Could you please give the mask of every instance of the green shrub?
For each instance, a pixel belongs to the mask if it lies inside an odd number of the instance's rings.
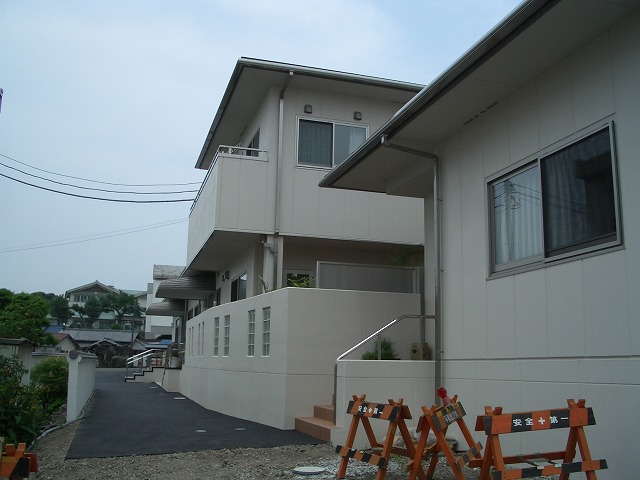
[[[10,358],[0,357],[0,437],[5,437],[6,443],[16,444],[22,442],[29,444],[38,436],[39,432],[47,417],[42,410],[38,389],[34,386],[21,384],[22,376],[27,372],[17,356]]]
[[[61,357],[51,357],[43,360],[31,370],[31,381],[39,393],[44,411],[50,414],[57,410],[66,402],[68,383],[68,364],[65,358]]]
[[[392,341],[384,337],[376,341],[375,347],[372,351],[368,351],[363,354],[362,357],[363,360],[378,360],[378,345],[380,342],[381,350],[381,360],[396,360],[400,358],[397,355],[394,350],[393,343]]]

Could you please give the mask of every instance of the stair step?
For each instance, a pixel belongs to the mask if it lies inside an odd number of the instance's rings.
[[[332,422],[333,424],[334,418],[334,408],[332,404],[327,405],[314,405],[314,417]]]
[[[335,429],[336,425],[331,421],[330,421],[315,417],[297,417],[295,420],[295,430],[310,436],[328,443],[330,442],[331,434],[331,430]]]

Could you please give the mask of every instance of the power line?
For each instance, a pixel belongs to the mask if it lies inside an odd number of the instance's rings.
[[[134,184],[114,183],[95,180],[57,173],[36,167],[20,161],[4,154],[0,153],[0,156],[33,169],[46,173],[63,177],[95,183],[115,186],[138,187],[147,187],[170,186],[200,185],[201,182],[176,183],[146,184]]]
[[[81,186],[60,182],[26,172],[17,168],[5,164],[0,161],[0,165],[16,171],[28,176],[60,185],[79,189],[109,193],[123,194],[146,195],[159,195],[172,194],[195,193],[199,190],[168,191],[170,192],[147,192],[125,191],[121,191],[102,189]]]
[[[52,189],[32,184],[9,176],[4,174],[0,173],[1,176],[19,183],[39,189],[51,192],[74,197],[108,202],[129,203],[144,203],[148,204],[155,203],[166,203],[189,202],[193,202],[195,198],[167,200],[140,200],[118,199],[113,199],[81,195]]]
[[[179,219],[137,227],[109,232],[70,238],[66,239],[24,245],[15,247],[9,247],[0,249],[0,254],[55,247],[87,242],[120,236],[165,227],[185,222],[189,219]]]

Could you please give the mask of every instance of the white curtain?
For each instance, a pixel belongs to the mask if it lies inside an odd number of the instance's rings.
[[[345,125],[335,125],[334,165],[339,165],[353,152],[361,145],[363,144],[366,138],[366,128],[362,127]]]
[[[542,253],[541,214],[541,198],[537,165],[492,185],[493,204],[494,256],[495,266],[521,260],[538,255]]]

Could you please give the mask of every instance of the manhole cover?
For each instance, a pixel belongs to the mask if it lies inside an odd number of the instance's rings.
[[[307,466],[301,466],[293,469],[294,474],[307,475],[314,475],[323,473],[326,469],[321,467]]]

